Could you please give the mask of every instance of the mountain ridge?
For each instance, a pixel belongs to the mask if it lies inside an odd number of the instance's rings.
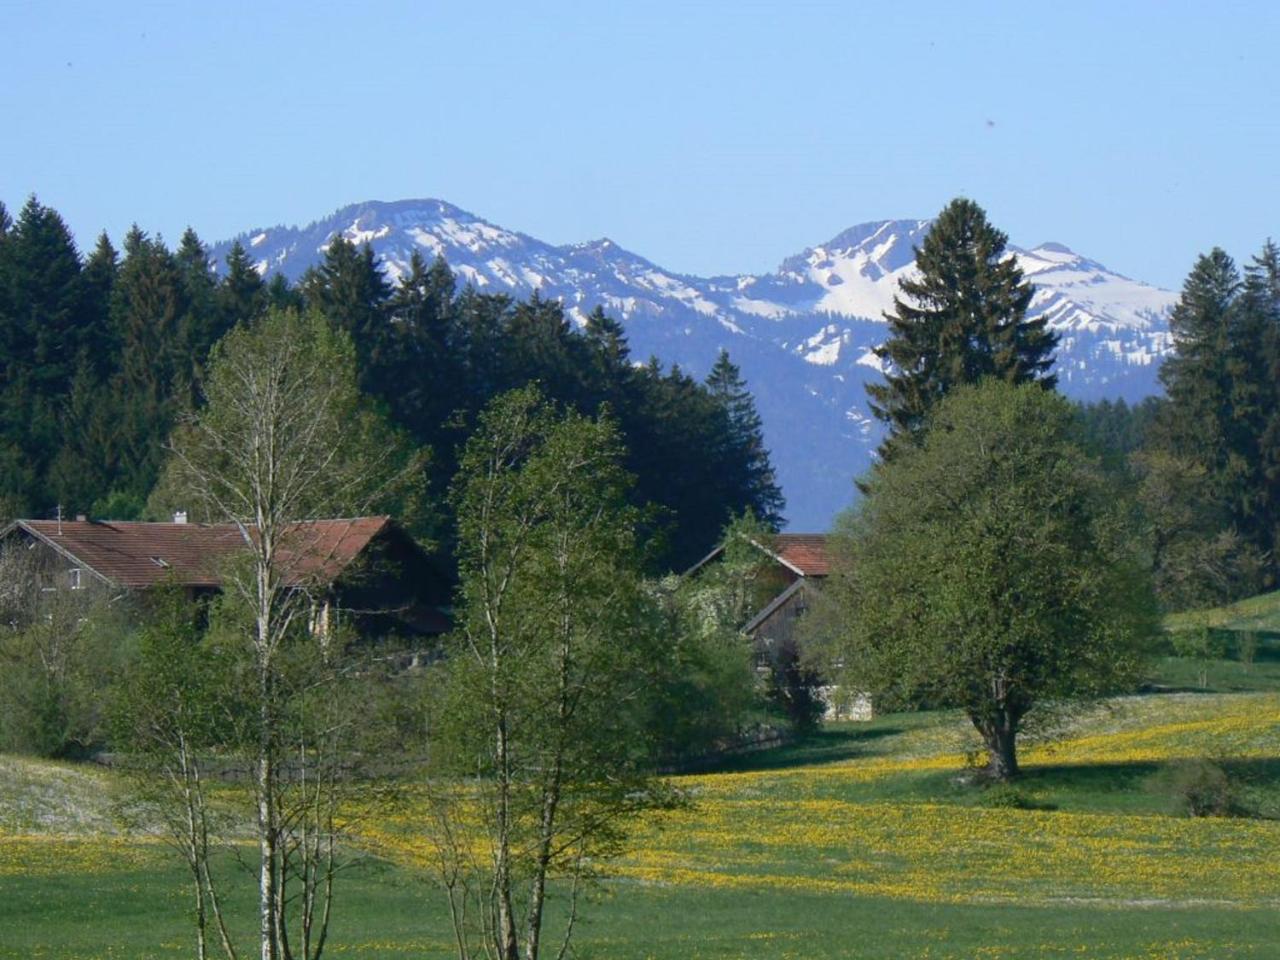
[[[535,292],[562,300],[568,316],[580,326],[596,304],[623,321],[635,357],[653,356],[698,375],[706,374],[720,349],[728,349],[756,396],[774,463],[785,493],[790,529],[823,529],[854,497],[853,477],[868,467],[881,434],[867,404],[864,383],[882,376],[872,349],[887,335],[883,312],[890,309],[900,280],[914,272],[914,250],[932,225],[928,219],[881,220],[852,225],[825,242],[784,258],[774,272],[703,277],[671,271],[607,238],[557,245],[492,223],[443,199],[353,202],[302,227],[257,227],[212,247],[218,262],[238,239],[265,275],[278,271],[294,281],[319,261],[334,235],[371,244],[393,282],[403,273],[413,252],[443,256],[462,284],[524,298]],[[1157,391],[1156,370],[1171,345],[1167,317],[1176,295],[1117,273],[1053,240],[1028,248],[1009,245],[1010,253],[1036,288],[1028,315],[1044,315],[1061,336],[1056,367],[1063,392],[1077,399],[1120,398],[1133,401]]]

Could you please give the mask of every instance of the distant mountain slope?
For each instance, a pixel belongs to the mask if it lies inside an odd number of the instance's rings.
[[[930,228],[929,220],[894,220],[857,225],[822,244],[785,259],[774,274],[698,278],[668,271],[606,239],[558,247],[495,225],[443,201],[428,199],[354,204],[305,227],[274,227],[250,231],[238,237],[265,273],[280,272],[294,280],[318,262],[335,234],[373,245],[392,280],[401,274],[415,248],[430,258],[442,254],[462,283],[524,297],[537,290],[544,296],[560,298],[579,323],[597,303],[625,321],[634,357],[656,356],[702,376],[721,347],[728,349],[754,391],[787,501],[790,528],[821,530],[853,499],[852,478],[867,468],[881,432],[868,410],[863,384],[881,373],[871,349],[885,339],[884,311],[890,309],[900,279],[914,273],[914,250]],[[1057,367],[1063,391],[1076,398],[1140,398],[1156,391],[1157,364],[1170,347],[1167,314],[1176,298],[1172,293],[1129,279],[1056,243],[1045,243],[1032,249],[1012,248],[1024,272],[1037,286],[1030,313],[1046,315],[1061,335]],[[231,241],[213,248],[220,263]]]

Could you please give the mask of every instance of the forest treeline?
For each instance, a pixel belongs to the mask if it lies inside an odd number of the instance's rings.
[[[1241,271],[1226,253],[1216,248],[1197,259],[1169,319],[1174,348],[1159,372],[1165,395],[1130,406],[1121,401],[1089,405],[1080,413],[1089,450],[1131,481],[1149,538],[1150,560],[1159,597],[1167,608],[1186,609],[1238,599],[1280,585],[1277,542],[1280,537],[1280,249],[1269,240]]]
[[[549,397],[587,414],[605,405],[622,429],[636,505],[650,505],[645,521],[655,532],[651,569],[681,569],[708,549],[730,517],[749,511],[776,527],[784,509],[753,400],[736,367],[724,355],[703,383],[677,368],[634,361],[621,325],[597,307],[578,330],[557,300],[513,298],[459,287],[446,262],[414,256],[399,280],[389,282],[372,250],[335,237],[322,262],[292,285],[279,273],[265,281],[243,246],[235,243],[219,271],[194,230],[186,231],[175,249],[133,227],[118,252],[104,233],[83,257],[59,213],[31,198],[12,219],[0,205],[0,518],[82,513],[109,519],[164,519],[171,504],[155,495],[167,440],[178,419],[198,409],[209,350],[224,334],[275,306],[316,309],[354,340],[361,389],[414,444],[430,450],[419,502],[405,506],[411,532],[452,556],[454,532],[446,495],[461,449],[486,403],[508,390],[536,380]],[[1280,584],[1276,545],[1280,524],[1280,253],[1270,242],[1242,270],[1220,249],[1200,257],[1169,320],[1175,348],[1160,372],[1166,395],[1134,405],[1106,401],[1081,408],[1087,446],[1136,490],[1160,596],[1167,607],[1183,608],[1241,597]]]
[[[228,332],[261,317],[271,306],[316,310],[353,339],[361,389],[413,443],[429,450],[420,503],[405,507],[413,534],[453,554],[453,520],[445,497],[461,450],[481,410],[493,397],[534,380],[555,401],[588,414],[605,407],[622,428],[637,506],[644,505],[656,546],[649,561],[654,570],[682,568],[708,550],[729,518],[749,510],[776,527],[784,508],[753,401],[737,369],[724,353],[704,382],[677,368],[633,361],[621,324],[596,307],[579,331],[558,301],[534,296],[526,302],[458,286],[446,262],[414,256],[399,281],[389,282],[371,248],[335,238],[321,263],[292,285],[279,273],[265,281],[242,245],[234,243],[220,271],[196,233],[188,228],[174,250],[134,226],[118,252],[104,233],[84,257],[59,213],[31,198],[13,218],[0,205],[0,518],[83,514],[102,519],[166,519],[168,503],[154,496],[171,430],[201,404],[201,384],[211,347]]]

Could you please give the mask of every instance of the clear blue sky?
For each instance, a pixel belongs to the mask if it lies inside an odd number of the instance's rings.
[[[431,196],[446,199],[496,222],[557,243],[607,236],[671,269],[698,274],[763,270],[854,223],[880,218],[930,216],[957,193],[977,199],[1016,243],[1057,240],[1138,278],[1176,288],[1198,252],[1219,244],[1241,260],[1280,230],[1280,6],[1274,2],[873,3],[231,3],[65,3],[0,1],[0,199],[15,210],[31,192],[64,214],[84,248],[103,227],[117,240],[132,221],[173,241],[188,223],[210,242],[254,226],[311,221],[351,201]]]

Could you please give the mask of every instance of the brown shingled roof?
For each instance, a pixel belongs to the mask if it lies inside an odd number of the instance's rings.
[[[22,520],[17,524],[116,586],[137,589],[153,586],[171,575],[186,586],[218,587],[218,563],[246,549],[242,531],[236,524],[161,523],[112,521]],[[278,552],[280,567],[289,581],[297,584],[310,579],[333,582],[390,521],[386,516],[348,519],[307,521],[291,525]]]
[[[827,536],[823,534],[800,534],[784,533],[775,535],[772,539],[771,547],[776,555],[807,577],[826,577],[830,571],[830,561],[827,546]]]
[[[291,582],[316,581],[331,583],[337,579],[351,562],[362,553],[372,539],[384,529],[391,520],[387,515],[346,519],[304,521],[290,526],[278,551],[278,562]]]

